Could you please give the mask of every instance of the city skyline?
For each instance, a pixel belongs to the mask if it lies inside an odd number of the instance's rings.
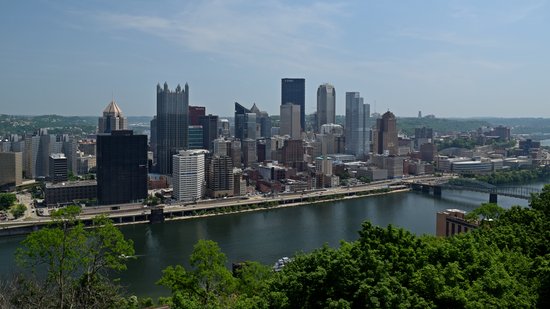
[[[549,63],[550,43],[542,38],[549,22],[549,5],[547,1],[483,1],[407,3],[348,1],[334,3],[326,1],[305,1],[297,3],[286,1],[249,2],[245,1],[203,1],[199,3],[184,3],[169,1],[161,3],[106,2],[64,3],[38,1],[30,3],[5,2],[0,11],[0,35],[3,45],[0,55],[0,102],[2,113],[21,115],[55,114],[95,116],[112,97],[122,106],[127,116],[151,116],[155,114],[155,84],[160,83],[176,84],[188,82],[192,90],[189,105],[206,107],[208,113],[224,116],[232,116],[233,102],[242,102],[246,107],[256,103],[273,116],[278,113],[281,98],[280,79],[288,77],[306,78],[305,114],[316,111],[316,86],[329,82],[342,93],[360,91],[373,111],[382,113],[389,109],[400,117],[414,117],[420,111],[442,117],[498,116],[503,117],[550,117],[550,111],[543,109],[550,94],[545,84]],[[336,102],[336,114],[343,115],[346,105],[341,95]]]

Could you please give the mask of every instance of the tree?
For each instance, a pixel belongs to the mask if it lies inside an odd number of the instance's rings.
[[[12,206],[17,200],[16,195],[12,193],[0,193],[0,209],[6,209]]]
[[[501,214],[503,214],[505,210],[496,204],[494,203],[482,203],[481,206],[472,211],[466,215],[466,219],[471,220],[481,220],[482,223],[487,222],[495,220],[499,218]]]
[[[13,206],[12,206],[10,210],[11,214],[15,217],[13,218],[18,218],[24,215],[24,214],[27,209],[28,208],[24,205],[22,204],[18,204]]]
[[[195,246],[190,258],[191,269],[187,270],[183,267],[179,265],[174,267],[170,266],[165,269],[161,278],[157,283],[170,289],[172,294],[166,301],[175,308],[199,307],[203,307],[207,308],[211,307],[226,306],[231,300],[231,295],[235,290],[236,280],[225,266],[226,260],[226,256],[221,251],[216,242],[209,240],[199,240]]]
[[[107,279],[107,271],[125,269],[125,260],[134,254],[133,243],[124,239],[122,234],[106,217],[99,217],[94,220],[95,227],[88,230],[84,229],[84,225],[77,219],[81,209],[77,206],[70,206],[51,213],[53,222],[47,227],[32,233],[22,242],[22,247],[17,250],[16,257],[18,264],[31,270],[38,280],[43,280],[43,284],[52,287],[55,291],[54,296],[46,296],[51,298],[51,306],[60,308],[79,307],[96,307],[116,302],[120,297],[118,287]],[[45,279],[40,279],[41,273],[45,273]]]

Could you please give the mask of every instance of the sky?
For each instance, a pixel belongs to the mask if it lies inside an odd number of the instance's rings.
[[[219,0],[185,1],[106,0],[72,1],[71,0],[0,1],[0,114],[34,115],[49,114],[98,116],[113,97],[126,116],[153,116],[156,112],[156,85],[166,81],[171,89],[188,82],[190,89],[190,105],[206,106],[206,112],[226,117],[233,115],[234,101],[250,108],[254,104],[271,114],[279,114],[281,78],[297,77],[306,78],[306,113],[315,112],[317,86],[328,82],[336,88],[337,114],[345,114],[345,92],[358,91],[371,106],[371,111],[383,112],[390,110],[400,117],[433,114],[439,117],[550,117],[550,3],[546,1],[466,1],[419,0],[415,1],[335,1]]]

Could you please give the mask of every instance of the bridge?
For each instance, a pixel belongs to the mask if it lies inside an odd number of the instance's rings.
[[[441,179],[431,179],[431,181],[421,182],[415,182],[410,184],[411,188],[416,191],[421,191],[427,193],[433,190],[434,196],[442,196],[442,189],[449,190],[454,190],[478,192],[489,194],[489,203],[497,203],[498,196],[506,196],[516,198],[529,200],[533,194],[537,194],[541,192],[541,189],[527,187],[507,186],[497,186],[484,182],[473,179],[465,178],[443,178]]]

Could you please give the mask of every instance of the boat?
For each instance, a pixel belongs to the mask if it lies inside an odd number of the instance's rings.
[[[282,270],[285,265],[291,262],[291,259],[288,257],[282,257],[274,264],[273,269],[276,272],[278,272]]]

